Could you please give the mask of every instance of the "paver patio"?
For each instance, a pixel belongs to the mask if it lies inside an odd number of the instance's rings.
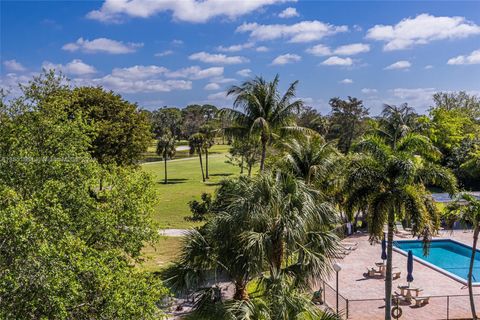
[[[348,319],[357,319],[372,320],[384,318],[384,282],[382,278],[374,279],[364,277],[368,266],[373,266],[375,262],[381,261],[381,244],[370,245],[367,234],[355,234],[344,241],[358,241],[358,248],[343,259],[337,259],[343,268],[339,274],[339,292],[344,299],[340,298],[339,308],[346,315],[348,303]],[[399,319],[431,320],[436,319],[470,319],[471,317],[468,295],[468,288],[461,283],[421,263],[414,261],[414,281],[412,285],[423,289],[422,296],[432,296],[428,305],[417,308],[407,305],[401,306],[404,315]],[[406,284],[406,275],[407,257],[394,251],[393,256],[393,266],[397,266],[402,273],[400,279],[394,280],[393,285],[394,291],[399,291],[396,286]],[[450,238],[471,246],[473,233],[460,231],[442,231],[438,238]],[[327,286],[325,299],[330,307],[335,308],[335,292]],[[331,287],[335,289],[335,275],[333,274],[327,282]],[[480,295],[475,297],[478,312],[480,308]],[[474,293],[480,294],[480,287],[474,287]],[[369,301],[357,301],[365,299],[377,299]],[[403,237],[394,240],[407,239]],[[434,296],[451,296],[449,297],[436,297]],[[447,303],[449,307],[447,312]]]

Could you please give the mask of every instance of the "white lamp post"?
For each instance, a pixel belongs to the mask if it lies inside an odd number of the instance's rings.
[[[339,310],[339,272],[340,272],[342,268],[340,264],[336,263],[333,266],[333,268],[336,273],[336,312],[338,316]]]

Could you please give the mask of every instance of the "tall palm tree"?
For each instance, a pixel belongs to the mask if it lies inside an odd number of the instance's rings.
[[[331,173],[335,170],[340,154],[338,150],[330,143],[325,142],[324,138],[319,135],[306,135],[290,139],[282,143],[281,146],[285,153],[282,159],[283,165],[296,176],[304,180],[307,185],[311,185],[312,179],[317,178],[320,180],[324,180],[328,178]]]
[[[302,100],[296,100],[292,101],[295,97],[298,81],[291,83],[285,93],[281,95],[278,88],[279,78],[277,74],[274,79],[270,82],[261,77],[257,77],[246,82],[239,86],[232,86],[226,94],[235,96],[234,104],[234,108],[241,107],[243,112],[233,109],[225,108],[221,112],[233,121],[235,125],[227,129],[227,133],[240,137],[244,137],[250,134],[259,135],[261,142],[261,150],[260,172],[264,171],[267,148],[268,144],[280,129],[292,129],[295,125],[295,120],[293,116],[298,113],[303,104]]]
[[[199,159],[201,169],[202,177],[202,181],[205,182],[205,176],[203,167],[202,154],[202,149],[204,149],[205,140],[205,136],[201,133],[197,133],[192,135],[191,135],[189,139],[190,152],[192,153],[197,152]]]
[[[158,155],[161,155],[164,161],[164,184],[168,184],[167,171],[167,160],[173,158],[176,152],[175,145],[175,140],[171,135],[165,134],[159,138],[156,151]]]
[[[432,149],[429,141],[412,135],[407,135],[397,140],[394,147],[378,136],[370,136],[363,139],[356,147],[356,151],[364,152],[351,161],[347,176],[346,186],[348,186],[347,212],[351,215],[356,209],[368,206],[367,217],[370,236],[371,241],[379,240],[382,236],[385,224],[387,224],[387,265],[385,287],[385,298],[386,304],[385,319],[390,319],[392,282],[392,249],[395,221],[404,219],[412,222],[412,234],[424,238],[425,250],[427,250],[427,242],[438,229],[439,225],[439,214],[426,188],[429,185],[437,185],[452,194],[456,191],[456,183],[455,178],[451,172],[444,168],[426,161],[423,157],[432,157]]]
[[[203,133],[204,140],[203,145],[202,147],[205,153],[205,178],[209,180],[209,165],[208,161],[209,149],[214,145],[215,141],[215,137],[218,131],[219,130],[215,129],[212,125],[207,124],[200,127],[199,131],[202,135]]]
[[[470,262],[468,276],[468,286],[472,319],[478,319],[476,313],[472,286],[473,272],[478,238],[480,230],[480,201],[473,196],[465,193],[460,195],[457,199],[446,208],[453,215],[455,219],[458,219],[464,223],[473,225],[473,242]]]

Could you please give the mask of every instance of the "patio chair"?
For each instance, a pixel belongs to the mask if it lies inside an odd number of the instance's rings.
[[[375,277],[377,275],[383,276],[382,272],[373,267],[367,267],[367,276],[370,277]]]
[[[401,276],[401,271],[392,271],[392,279],[395,280],[400,278]]]

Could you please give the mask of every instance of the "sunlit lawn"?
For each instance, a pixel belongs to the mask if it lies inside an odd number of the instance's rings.
[[[142,258],[145,260],[137,266],[141,269],[148,272],[153,272],[158,271],[166,267],[176,258],[178,253],[179,253],[182,241],[182,237],[161,237],[159,241],[154,246],[148,245],[143,248],[142,253]]]
[[[164,183],[164,166],[163,162],[148,163],[142,165],[143,170],[152,174],[154,177],[158,194],[159,203],[157,206],[153,217],[155,221],[159,223],[161,228],[186,228],[197,225],[199,223],[187,222],[184,218],[190,215],[188,202],[195,199],[199,200],[202,193],[207,192],[211,193],[215,191],[217,184],[226,177],[238,175],[239,171],[238,167],[226,163],[226,153],[229,147],[225,145],[216,145],[211,148],[211,152],[209,158],[209,167],[210,179],[203,184],[198,156],[186,159],[174,160],[168,163],[168,174],[169,182],[166,186]]]

